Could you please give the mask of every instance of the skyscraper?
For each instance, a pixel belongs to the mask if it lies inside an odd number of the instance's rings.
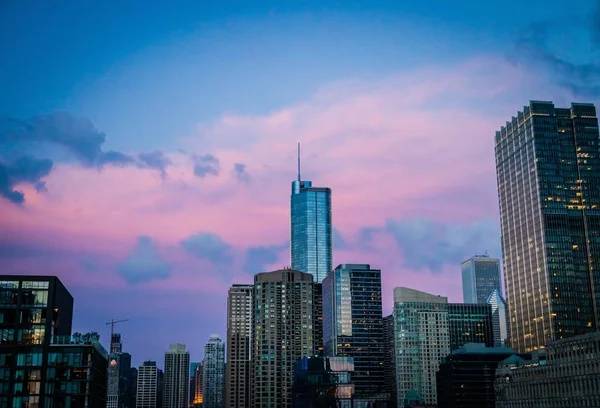
[[[476,303],[485,304],[489,296],[495,289],[501,292],[500,264],[499,259],[491,258],[487,255],[476,255],[462,262],[461,264],[463,291],[463,299],[464,303]]]
[[[158,401],[158,370],[155,361],[145,361],[142,366],[139,366],[137,378],[137,389],[136,408],[159,408]]]
[[[315,282],[320,284],[332,269],[332,223],[331,200],[331,189],[323,187],[313,187],[311,181],[301,180],[300,169],[300,148],[298,144],[298,179],[292,182],[291,203],[291,259],[292,269],[304,272],[313,275]]]
[[[498,290],[494,290],[490,295],[487,301],[487,303],[491,305],[492,311],[492,318],[494,342],[494,347],[503,347],[508,346],[509,330],[507,316],[507,307],[506,302]]]
[[[224,408],[250,408],[250,369],[252,322],[252,305],[254,286],[235,284],[229,289],[228,298],[227,331],[227,363],[225,380],[224,403]]]
[[[494,347],[493,323],[492,308],[488,303],[480,304],[448,303],[448,316],[449,330],[450,350],[453,351],[462,348],[465,344],[474,343],[480,343],[487,347]]]
[[[323,280],[323,335],[325,355],[329,357],[337,356],[354,357],[354,371],[352,375],[352,381],[355,386],[355,395],[360,396],[372,395],[384,392],[383,364],[384,360],[384,344],[381,289],[381,271],[364,264],[341,264]]]
[[[252,339],[252,406],[256,408],[290,408],[294,365],[299,358],[306,356],[314,356],[322,344],[322,328],[317,327],[318,316],[323,313],[320,309],[321,285],[314,283],[312,275],[290,269],[256,274],[254,280]]]
[[[113,333],[111,339],[108,370],[107,374],[108,378],[107,385],[107,399],[106,408],[131,408],[132,400],[131,395],[133,391],[131,381],[131,354],[122,352],[121,334],[117,333]]]
[[[163,408],[187,408],[188,391],[189,383],[189,372],[190,356],[184,344],[173,344],[165,355],[164,374],[162,388],[162,404]]]
[[[223,402],[223,394],[225,362],[224,353],[225,355],[225,346],[221,339],[217,336],[213,335],[206,344],[204,350],[203,373],[203,408],[222,408]]]
[[[495,134],[495,150],[504,266],[510,325],[511,345],[520,352],[535,350],[554,340],[598,330],[600,299],[600,206],[600,140],[595,105],[574,103],[568,109],[556,108],[552,102],[532,101]]]
[[[203,363],[192,363],[192,368],[191,372],[192,374],[190,382],[190,405],[199,406],[203,403],[203,385],[204,383],[203,378],[204,374]]]

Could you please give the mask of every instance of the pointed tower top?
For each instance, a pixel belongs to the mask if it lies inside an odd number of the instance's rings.
[[[301,176],[300,159],[300,144],[298,141],[298,158],[297,156],[298,164],[298,181],[301,181]]]

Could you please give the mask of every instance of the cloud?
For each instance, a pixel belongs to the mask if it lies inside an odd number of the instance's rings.
[[[261,272],[265,272],[268,266],[277,262],[281,254],[282,251],[289,247],[289,241],[279,245],[263,246],[251,247],[246,250],[245,258],[246,258],[244,266],[244,272],[254,274]]]
[[[51,171],[54,163],[48,159],[38,159],[27,155],[18,158],[11,163],[0,161],[0,196],[1,196],[16,204],[22,204],[25,200],[25,196],[23,192],[15,189],[15,186],[21,183],[28,183],[32,185],[39,191],[45,191],[45,183],[41,179],[48,175]]]
[[[333,227],[332,229],[332,233],[333,249],[336,250],[342,250],[349,249],[349,246],[350,247],[348,243],[344,238],[341,233],[337,228]]]
[[[462,261],[470,256],[487,251],[500,255],[500,230],[498,224],[490,220],[483,220],[462,224],[450,222],[438,222],[425,218],[414,218],[401,220],[388,220],[383,228],[367,228],[362,230],[362,238],[368,242],[373,239],[374,234],[381,233],[386,233],[392,236],[399,247],[402,251],[404,264],[409,267],[418,270],[427,269],[433,272],[440,272],[443,265],[459,265]]]
[[[138,236],[135,248],[117,268],[119,275],[127,282],[132,285],[157,280],[163,280],[168,278],[171,273],[172,266],[163,260],[159,254],[157,244],[148,236]]]
[[[218,266],[228,266],[232,264],[234,257],[233,249],[229,244],[224,241],[216,233],[210,233],[200,232],[190,236],[181,241],[181,245],[185,251],[201,259],[207,260]]]
[[[234,173],[237,179],[242,182],[245,183],[250,183],[251,179],[249,174],[246,169],[246,165],[242,163],[235,163],[234,166]]]
[[[142,165],[154,169],[159,170],[163,178],[167,177],[166,176],[166,169],[172,162],[162,151],[156,150],[156,151],[144,153],[139,153],[138,158]]]
[[[194,175],[202,178],[211,175],[218,176],[220,172],[220,163],[218,158],[211,154],[207,154],[203,156],[199,156],[195,155],[192,158],[194,162]]]

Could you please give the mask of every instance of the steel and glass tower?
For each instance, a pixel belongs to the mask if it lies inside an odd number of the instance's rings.
[[[331,189],[324,187],[313,187],[311,181],[301,180],[300,167],[300,147],[298,144],[298,179],[292,182],[291,203],[291,259],[292,269],[304,272],[313,275],[315,282],[320,283],[332,271],[332,224],[331,201]]]
[[[485,304],[489,296],[495,289],[500,291],[501,286],[500,271],[500,264],[499,259],[491,258],[487,255],[476,255],[462,262],[461,266],[463,290],[463,301],[466,303],[474,303]]]
[[[550,341],[598,330],[600,291],[600,165],[600,140],[595,105],[574,103],[568,108],[556,108],[552,102],[532,101],[495,134],[495,150],[504,264],[511,344],[517,351],[531,351],[545,346]]]
[[[204,352],[203,371],[203,407],[210,408],[221,408],[223,405],[223,391],[225,376],[225,346],[221,339],[213,334],[205,346]]]

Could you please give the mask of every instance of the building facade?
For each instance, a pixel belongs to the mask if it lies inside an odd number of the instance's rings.
[[[381,288],[381,271],[370,267],[366,264],[341,264],[323,280],[323,332],[324,352],[327,357],[337,356],[352,357],[354,362],[353,381],[356,396],[372,395],[384,393],[384,341]]]
[[[600,331],[568,338],[550,343],[542,353],[537,353],[532,360],[518,359],[511,359],[500,364],[496,372],[495,391],[497,408],[541,408],[560,407],[569,408],[592,407],[600,407]]]
[[[252,407],[257,408],[291,408],[291,390],[293,382],[294,365],[300,358],[317,354],[322,346],[322,328],[316,327],[323,310],[320,310],[321,285],[314,283],[312,275],[291,269],[255,274],[254,282],[252,336]]]
[[[500,260],[495,258],[491,258],[487,255],[476,255],[462,262],[461,265],[463,292],[463,303],[486,303],[489,296],[493,290],[501,291]]]
[[[293,408],[310,408],[323,407],[350,408],[354,393],[354,386],[351,380],[351,376],[354,371],[353,357],[304,357],[295,363],[294,368],[293,395]]]
[[[495,408],[495,390],[494,386],[496,375],[496,369],[499,363],[512,356],[518,355],[513,349],[501,347],[487,347],[480,343],[471,343],[451,352],[452,354],[444,358],[437,373],[438,408]]]
[[[389,395],[389,407],[397,407],[396,386],[396,370],[395,339],[395,335],[394,316],[393,315],[386,316],[383,320],[384,342],[383,340],[384,356],[384,363],[383,367],[384,375],[384,392]]]
[[[195,406],[200,406],[203,404],[204,372],[203,363],[195,363],[195,366],[193,363],[192,375],[190,383],[190,405]]]
[[[487,302],[491,306],[492,312],[492,318],[494,342],[494,347],[504,347],[509,345],[509,331],[507,311],[507,306],[506,302],[498,290],[494,290],[490,295]]]
[[[252,338],[252,310],[254,286],[234,284],[229,290],[228,297],[227,332],[227,361],[224,396],[224,408],[250,408],[250,366]]]
[[[158,397],[158,369],[155,361],[145,361],[142,366],[138,367],[137,384],[136,408],[160,408]]]
[[[404,287],[396,287],[394,291],[394,304],[393,315],[395,330],[396,395],[398,408],[411,407],[426,404],[437,404],[437,397],[436,373],[442,359],[450,354],[450,337],[448,317],[448,303],[446,297],[437,296]]]
[[[117,333],[112,333],[108,366],[107,401],[106,408],[133,408],[134,401],[133,394],[131,363],[131,354],[122,352],[122,348],[121,335]]]
[[[487,347],[494,347],[492,308],[490,304],[464,304],[448,303],[448,319],[449,329],[450,351],[456,350],[469,343],[479,343],[483,344]]]
[[[173,344],[165,354],[164,373],[162,385],[162,404],[163,408],[187,408],[188,398],[190,356],[184,344]]]
[[[331,200],[331,189],[322,187],[313,187],[311,181],[301,180],[300,171],[300,160],[298,156],[298,179],[292,182],[291,205],[291,261],[292,269],[311,274],[314,278],[316,283],[320,283],[332,271],[332,223]]]
[[[204,350],[203,373],[203,408],[222,408],[223,404],[223,391],[225,376],[225,346],[221,339],[217,336],[213,335],[206,344]]]
[[[58,278],[47,276],[13,276],[1,275],[0,280],[0,407],[7,407],[37,404],[44,406],[51,404],[49,396],[54,394],[45,392],[47,380],[55,381],[48,374],[48,360],[54,337],[71,336],[73,305],[73,298]],[[19,372],[23,372],[22,380],[17,379]],[[104,395],[102,402],[104,407],[105,401]],[[23,389],[27,390],[24,396]]]
[[[600,282],[600,268],[593,268],[600,263],[600,149],[597,114],[594,105],[573,103],[570,108],[556,108],[552,102],[532,101],[495,134],[495,149],[504,267],[509,319],[511,345],[519,351],[529,351],[539,349],[551,341],[598,330]]]

